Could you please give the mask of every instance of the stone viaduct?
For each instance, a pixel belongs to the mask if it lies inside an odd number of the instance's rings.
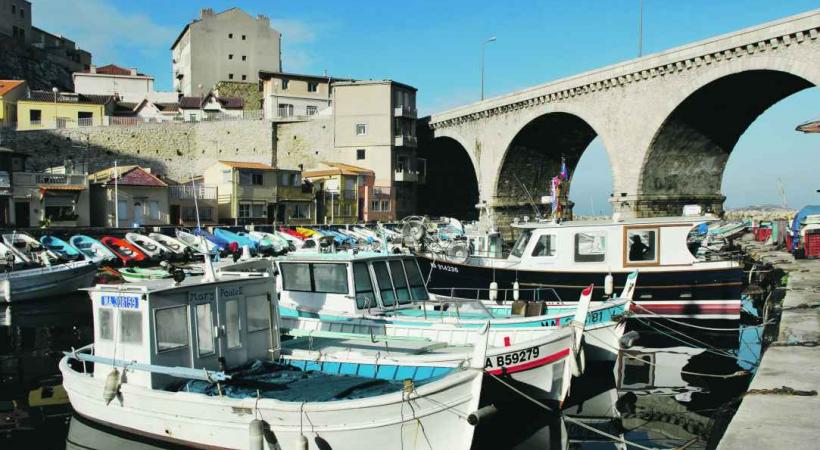
[[[466,151],[477,181],[479,201],[492,207],[499,216],[533,214],[522,185],[537,200],[547,193],[548,180],[558,172],[562,154],[571,172],[589,143],[600,135],[613,171],[612,208],[628,217],[679,214],[684,204],[699,204],[716,212],[721,211],[724,197],[721,193],[722,174],[731,151],[747,127],[770,106],[789,95],[820,84],[820,9],[665,51],[432,115],[429,124],[432,132],[431,155]]]

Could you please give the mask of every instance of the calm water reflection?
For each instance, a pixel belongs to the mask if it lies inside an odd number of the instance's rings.
[[[480,448],[572,448],[595,449],[623,448],[582,427],[578,422],[647,446],[706,448],[719,436],[733,412],[738,397],[747,387],[760,355],[762,329],[754,326],[731,332],[711,332],[678,326],[662,321],[645,323],[633,322],[629,327],[639,331],[640,337],[634,347],[624,352],[615,364],[588,367],[585,376],[573,382],[571,396],[566,405],[567,420],[557,419],[524,402],[514,408],[514,412],[496,418],[479,435]],[[112,430],[87,420],[71,416],[70,405],[61,386],[57,364],[63,350],[84,345],[93,340],[89,302],[84,294],[68,298],[0,308],[0,448],[75,449],[145,449],[173,447]],[[695,348],[678,342],[681,337],[673,329],[693,336],[713,349]]]

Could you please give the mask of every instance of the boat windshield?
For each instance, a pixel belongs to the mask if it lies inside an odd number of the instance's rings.
[[[522,231],[518,239],[514,245],[511,251],[511,256],[519,257],[520,258],[523,254],[525,248],[532,234],[532,230],[527,229]]]

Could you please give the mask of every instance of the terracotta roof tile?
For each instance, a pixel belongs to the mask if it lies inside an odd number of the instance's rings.
[[[375,174],[373,170],[368,169],[343,163],[333,162],[321,162],[325,165],[330,167],[327,169],[312,169],[307,171],[302,175],[305,177],[318,177],[336,175],[370,175]]]
[[[167,187],[167,184],[146,170],[136,165],[119,166],[116,172],[119,173],[118,185],[123,186],[137,186],[160,187]],[[113,184],[113,180],[115,172],[113,168],[108,168],[89,175],[89,181],[101,184]]]
[[[262,163],[253,162],[231,161],[219,160],[218,162],[233,168],[242,169],[247,169],[270,170],[274,170],[272,166]]]
[[[26,82],[23,80],[0,80],[0,96],[5,95],[16,88],[24,84]]]

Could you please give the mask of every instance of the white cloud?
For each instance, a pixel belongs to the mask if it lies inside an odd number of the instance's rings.
[[[282,38],[285,43],[297,44],[310,43],[315,41],[316,37],[315,28],[315,24],[309,26],[307,23],[296,20],[284,19],[271,19],[271,26],[282,34]]]
[[[175,37],[181,30],[182,24],[177,28],[158,24],[145,14],[129,14],[121,12],[106,0],[87,0],[77,1],[55,0],[35,0],[32,5],[32,17],[34,25],[51,33],[64,35],[75,42],[79,47],[92,53],[95,64],[115,63],[129,65],[128,55],[136,50],[144,57],[170,59],[169,49]]]

